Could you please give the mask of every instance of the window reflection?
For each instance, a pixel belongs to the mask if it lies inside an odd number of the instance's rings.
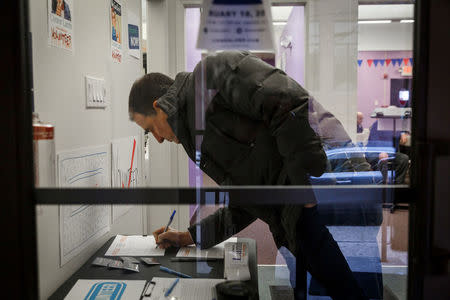
[[[144,111],[131,110],[130,118],[146,131],[144,136],[137,136],[138,126],[123,133],[115,118],[128,122],[127,113],[123,111],[107,124],[117,137],[132,135],[132,139],[124,142],[124,146],[108,147],[111,140],[108,135],[88,142],[105,144],[102,151],[81,153],[85,155],[122,152],[124,160],[115,160],[108,156],[82,170],[79,163],[73,163],[74,174],[68,176],[68,183],[77,183],[105,167],[95,165],[110,161],[116,168],[111,175],[112,183],[107,178],[100,183],[89,181],[89,187],[104,187],[181,186],[183,175],[191,188],[224,185],[301,185],[311,192],[302,203],[261,205],[236,209],[248,199],[213,192],[206,196],[207,207],[200,201],[189,208],[190,229],[198,235],[196,241],[209,246],[229,235],[254,238],[258,242],[261,298],[276,289],[269,286],[295,288],[295,276],[303,276],[308,268],[296,263],[301,245],[317,245],[316,236],[324,237],[332,262],[341,251],[357,282],[371,298],[382,299],[384,293],[391,293],[401,299],[404,294],[407,259],[407,208],[392,208],[381,193],[362,197],[353,192],[362,186],[383,187],[390,185],[408,183],[411,136],[411,94],[412,41],[404,36],[412,37],[411,24],[398,22],[399,18],[410,18],[407,14],[387,23],[356,23],[378,18],[349,7],[324,2],[310,2],[307,10],[304,6],[273,7],[282,11],[274,16],[276,49],[274,53],[252,51],[211,53],[195,49],[200,13],[199,8],[187,8],[185,16],[185,64],[179,77],[169,76],[164,92],[149,99],[156,102],[155,115],[160,109],[168,117],[161,123],[147,120]],[[306,279],[308,297],[331,295],[325,289],[319,272]],[[156,229],[135,216],[128,215],[127,219],[135,227],[150,232]],[[152,225],[160,220],[157,210],[138,207],[134,214],[140,216],[141,210],[148,210]],[[62,136],[70,137],[70,126],[58,119],[58,129]],[[307,216],[301,206],[309,201],[318,205]],[[60,156],[64,147],[78,148],[78,140],[57,149]],[[177,95],[184,83],[190,85],[187,94]],[[113,207],[113,214],[124,216],[129,212]],[[210,216],[208,226],[195,225]],[[321,247],[304,248],[306,252],[320,251]],[[308,231],[299,243],[296,234]],[[182,142],[182,146],[168,145],[167,141]],[[348,193],[336,193],[342,185]],[[143,114],[143,119],[134,118],[135,112]],[[298,152],[305,154],[300,158],[290,154]],[[400,278],[400,284],[396,286],[390,282]],[[45,120],[53,118],[52,113],[46,113]],[[42,227],[39,234],[44,237],[46,228]],[[190,107],[182,102],[187,99],[192,102]],[[392,39],[394,34],[401,34],[402,38]],[[71,154],[70,159],[79,158],[79,154]],[[183,101],[173,103],[176,96]],[[88,127],[82,131],[89,135]],[[203,59],[205,65],[197,65]]]

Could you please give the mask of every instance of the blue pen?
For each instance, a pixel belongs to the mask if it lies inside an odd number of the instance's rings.
[[[164,297],[168,297],[171,293],[178,282],[179,282],[180,278],[177,278],[171,285],[164,295]]]
[[[176,211],[175,209],[170,217],[169,221],[164,230],[163,233],[165,233],[168,229],[173,220],[173,218],[176,212]],[[157,249],[159,245],[157,243],[156,247]]]
[[[179,277],[188,278],[192,278],[192,277],[186,274],[173,270],[163,266],[160,266],[160,270],[177,276]]]

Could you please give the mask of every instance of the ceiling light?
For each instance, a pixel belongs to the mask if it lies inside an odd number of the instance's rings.
[[[391,20],[361,20],[357,22],[359,23],[357,24],[375,24],[390,23],[393,21]]]
[[[279,25],[277,26],[282,26],[287,24],[287,22],[283,22],[277,21],[272,23],[274,24],[272,25],[276,26]]]
[[[410,19],[406,19],[404,20],[400,20],[400,23],[414,23],[414,20]]]

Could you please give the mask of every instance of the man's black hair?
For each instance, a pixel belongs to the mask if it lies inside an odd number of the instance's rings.
[[[133,113],[138,113],[149,116],[156,114],[156,113],[153,107],[153,102],[165,94],[170,86],[174,83],[174,80],[167,76],[161,73],[150,73],[145,75],[139,79],[135,81],[130,91],[129,98],[129,109],[130,119],[134,120],[133,119]]]

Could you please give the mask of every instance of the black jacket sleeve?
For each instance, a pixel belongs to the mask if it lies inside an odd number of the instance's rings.
[[[203,76],[206,80],[207,89],[216,90],[223,96],[217,98],[222,104],[230,110],[254,120],[263,121],[276,139],[280,154],[285,158],[288,169],[288,175],[292,184],[303,184],[306,174],[302,174],[301,170],[313,176],[319,176],[326,170],[326,156],[320,139],[310,126],[308,118],[308,105],[309,95],[300,85],[282,71],[273,67],[247,52],[239,51],[227,51],[212,56],[208,56],[199,63],[194,71],[195,76]]]
[[[203,249],[209,248],[223,241],[242,230],[256,220],[257,218],[239,208],[230,206],[228,207],[221,208],[211,215],[201,220],[201,222],[190,226],[188,229],[192,237],[193,241]]]

